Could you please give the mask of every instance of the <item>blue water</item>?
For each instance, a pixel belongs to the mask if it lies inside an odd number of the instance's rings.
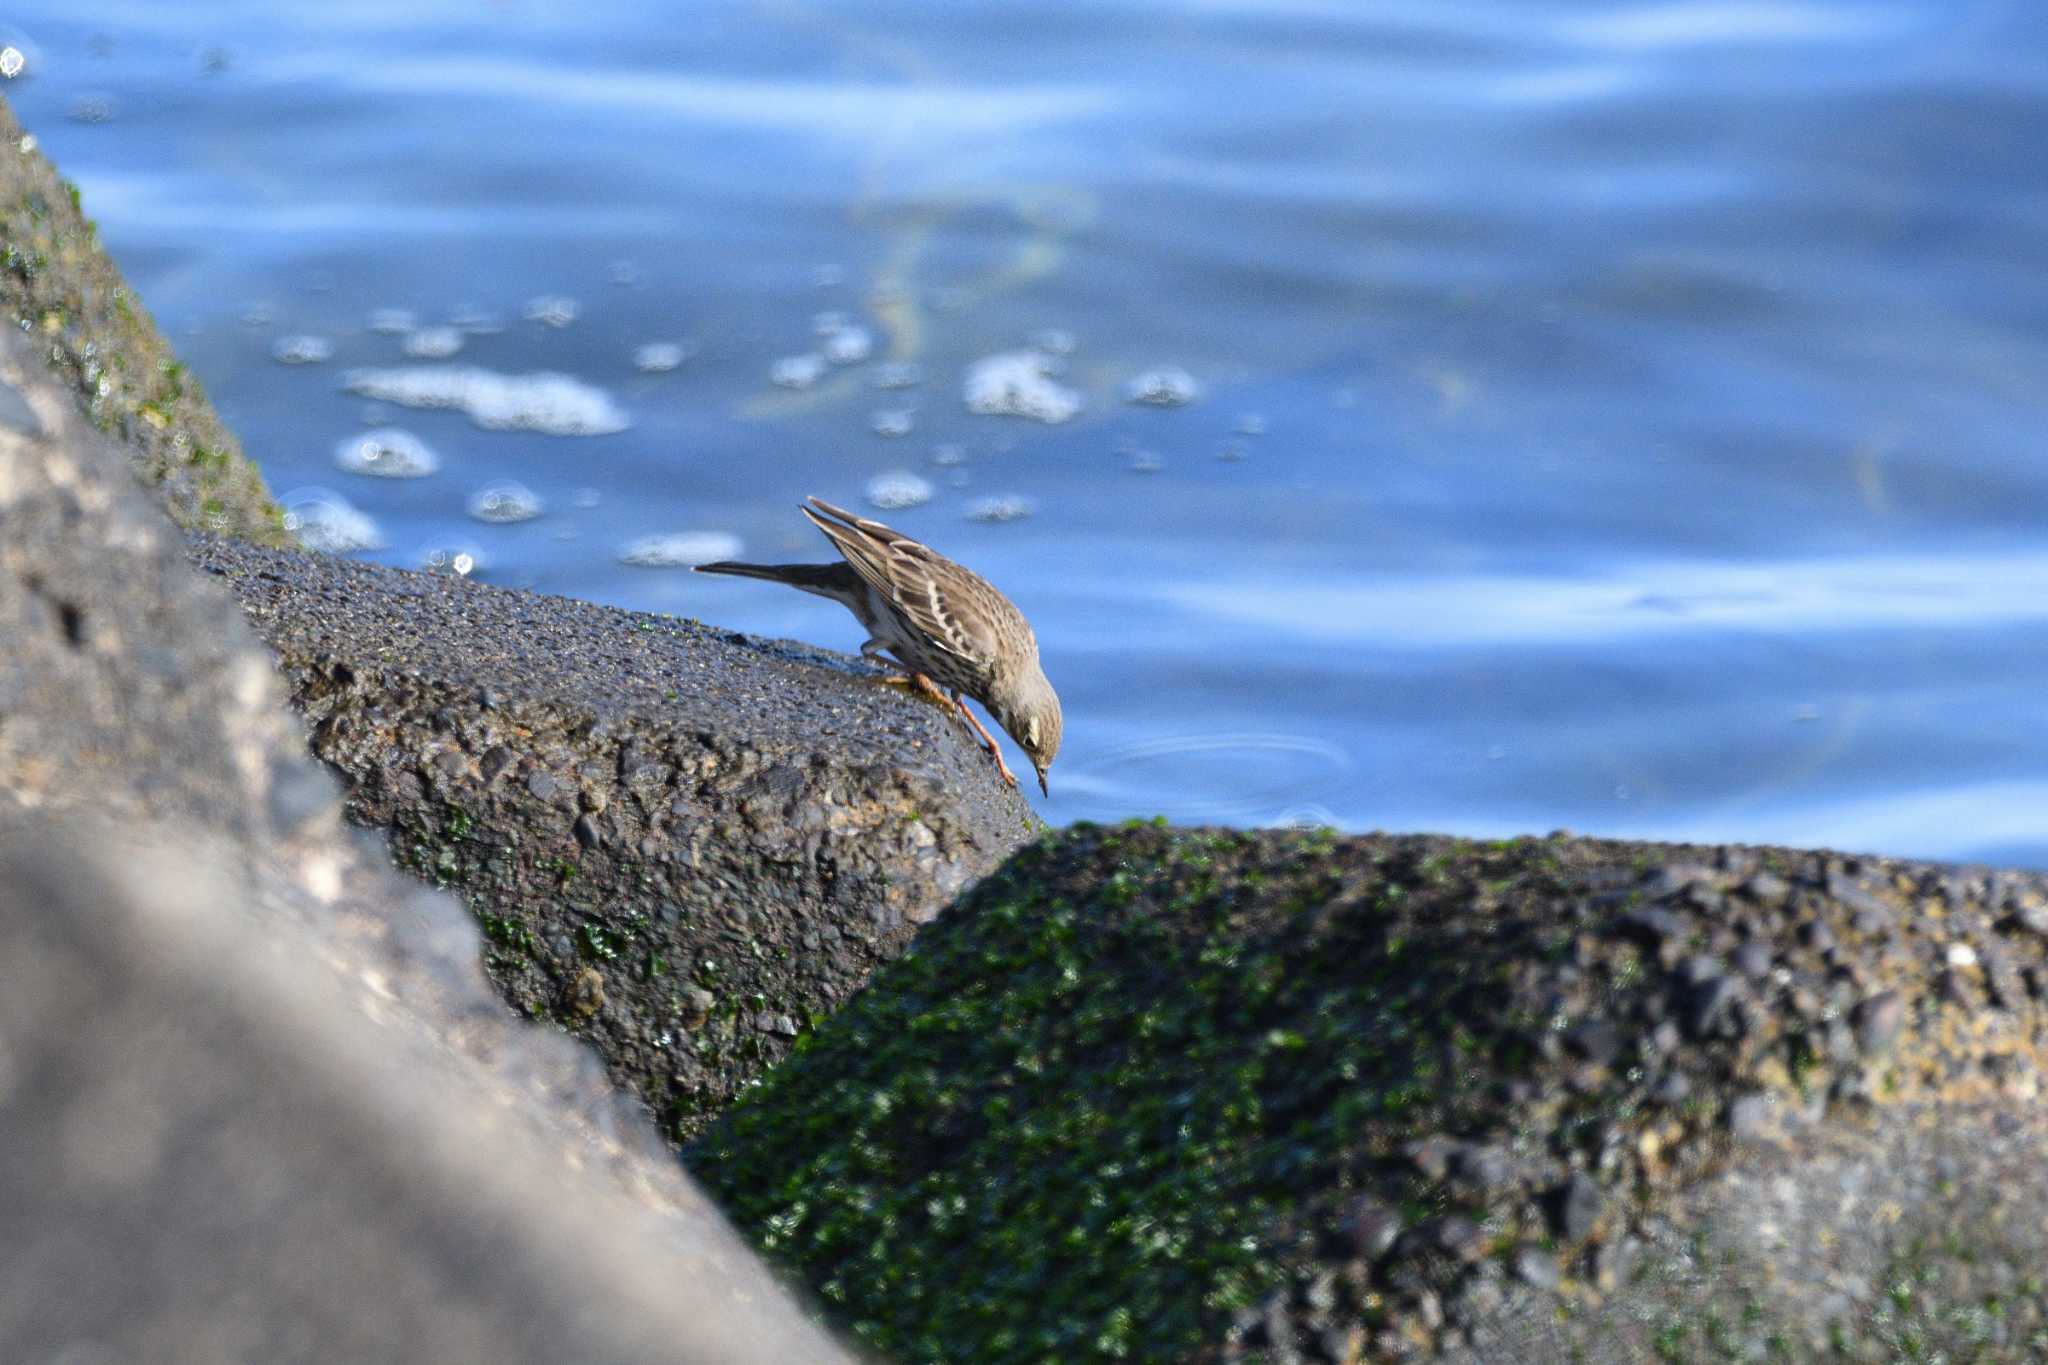
[[[373,517],[394,564],[467,550],[481,578],[853,648],[860,628],[832,605],[768,587],[619,562],[637,536],[712,531],[769,560],[825,555],[793,508],[807,492],[858,505],[874,475],[912,471],[934,496],[886,518],[988,574],[1033,616],[1068,718],[1047,818],[1173,818],[1769,840],[2048,864],[2048,8],[2015,0],[1566,2],[1240,0],[983,4],[255,3],[15,1],[0,22],[31,60],[4,93],[67,175],[131,278],[281,494],[320,485]],[[603,392],[630,425],[604,436],[500,431],[343,392],[348,370],[419,363],[565,373]],[[963,371],[1050,328],[1071,334],[1063,375],[1084,406],[1061,425],[968,412]],[[405,428],[439,453],[439,473],[402,482],[339,472],[334,447],[374,424]],[[871,332],[875,355],[798,392],[769,383],[775,362],[816,348],[813,315],[831,309]],[[392,307],[433,325],[469,309],[504,319],[447,362],[411,362],[369,316]],[[509,527],[470,518],[469,495],[507,477],[540,495],[542,515]],[[1126,402],[1125,385],[1164,364],[1200,383],[1195,402],[1164,410]],[[272,348],[295,333],[331,342],[326,362],[285,367]],[[670,373],[636,370],[634,349],[661,341],[692,352]],[[1008,495],[1034,510],[1006,523],[971,520],[977,500]],[[559,329],[521,318],[543,294],[579,305]],[[918,365],[916,387],[874,387],[886,358]]]

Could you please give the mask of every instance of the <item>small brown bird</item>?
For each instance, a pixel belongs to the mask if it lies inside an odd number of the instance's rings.
[[[1043,793],[1049,795],[1046,775],[1061,743],[1062,717],[1059,699],[1042,671],[1034,632],[1017,607],[985,579],[891,528],[811,497],[802,511],[838,548],[844,560],[835,564],[763,565],[722,562],[698,565],[696,571],[762,578],[833,599],[848,608],[870,633],[860,652],[871,659],[885,649],[909,674],[898,680],[959,711],[985,745],[1006,782],[1017,784],[996,743],[962,699],[963,693],[981,703],[1033,762]]]

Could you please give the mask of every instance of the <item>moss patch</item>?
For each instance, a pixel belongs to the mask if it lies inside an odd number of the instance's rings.
[[[101,246],[74,184],[62,179],[23,134],[4,101],[0,101],[0,316],[34,338],[49,365],[78,396],[80,407],[99,428],[123,443],[138,476],[181,527],[217,531],[268,546],[292,543],[260,474],[216,416],[197,381],[183,367]]]
[[[1820,854],[1767,854],[1556,839],[1497,842],[1081,827],[1045,839],[976,889],[689,1151],[692,1166],[768,1253],[800,1273],[863,1341],[908,1361],[1227,1359],[1290,1347],[1322,1360],[1453,1345],[1513,1294],[1540,1294],[1556,1316],[1627,1288],[1620,1245],[1629,1221],[1751,1143],[1768,1143],[1827,1108],[1878,1105],[1893,1096],[1980,1098],[2035,1072],[2041,937],[1995,914],[1998,885]],[[1677,1351],[1710,1339],[1709,1322],[1668,1343]],[[1915,921],[1905,911],[1925,899],[1948,908]]]

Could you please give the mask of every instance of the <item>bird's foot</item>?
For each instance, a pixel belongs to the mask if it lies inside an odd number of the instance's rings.
[[[883,684],[908,690],[949,710],[953,708],[953,700],[929,678],[922,674],[893,674],[880,679]]]

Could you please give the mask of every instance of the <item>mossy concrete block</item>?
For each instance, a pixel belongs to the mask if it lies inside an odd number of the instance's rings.
[[[1485,1360],[1810,1358],[1829,1350],[1888,1360],[1918,1341],[1994,1342],[1978,1359],[2025,1359],[2043,1343],[2048,1176],[2038,1089],[2048,1060],[2048,882],[2038,876],[1783,849],[1675,846],[1558,837],[1503,841],[1081,825],[1046,837],[980,884],[688,1152],[693,1167],[767,1252],[803,1276],[868,1344],[908,1359],[1363,1359],[1432,1352]],[[1854,1021],[1887,999],[1884,1037]]]
[[[641,1094],[672,1136],[686,1138],[909,945],[917,927],[1041,828],[1022,796],[1003,785],[956,717],[883,682],[870,664],[792,643],[759,640],[699,624],[425,574],[198,537],[192,557],[229,586],[275,653],[318,755],[345,777],[351,819],[388,833],[400,866],[459,893],[484,926],[488,971],[515,1006],[592,1040],[620,1083]]]
[[[178,360],[102,246],[74,185],[60,177],[0,99],[0,320],[32,339],[34,350],[97,428],[116,439],[138,477],[180,527],[208,529],[274,546],[289,543],[280,515],[259,472],[215,414],[197,380]]]

